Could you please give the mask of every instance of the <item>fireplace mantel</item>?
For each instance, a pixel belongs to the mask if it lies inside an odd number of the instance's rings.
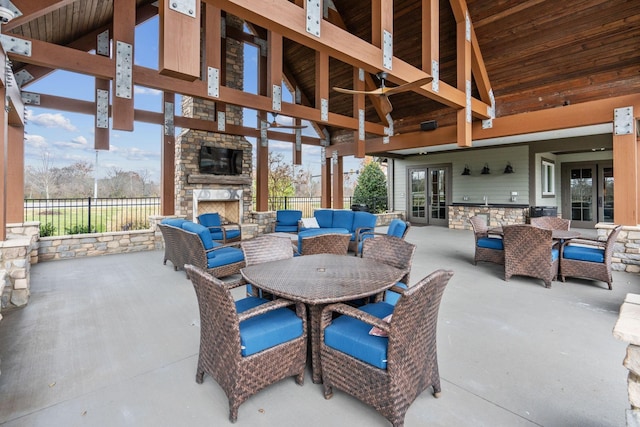
[[[198,174],[197,174],[189,174],[186,181],[190,184],[208,184],[231,185],[251,185],[251,179],[249,176],[241,175],[237,176],[229,175]]]

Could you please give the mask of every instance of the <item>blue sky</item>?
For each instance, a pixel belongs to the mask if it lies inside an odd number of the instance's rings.
[[[25,134],[25,165],[42,166],[42,157],[46,155],[52,167],[64,167],[79,161],[95,164],[96,154],[94,147],[94,116],[27,106]],[[110,151],[99,151],[97,172],[99,177],[104,177],[112,167],[134,171],[150,176],[152,180],[159,182],[160,172],[161,126],[135,122],[133,132],[110,130]],[[94,101],[94,78],[64,71],[57,71],[26,87],[25,91],[90,101]],[[135,64],[151,68],[158,69],[158,17],[137,26],[134,52]],[[134,90],[134,106],[138,109],[161,112],[162,92],[152,89],[136,86]],[[320,161],[320,147],[302,145],[302,167],[319,175]],[[246,56],[245,91],[256,93],[255,75],[257,53],[249,51]],[[270,140],[269,144],[270,150],[283,153],[285,161],[292,162],[292,147],[290,143]],[[344,165],[344,171],[359,169],[360,160],[347,156]],[[244,110],[245,126],[256,126],[256,111]],[[291,102],[291,96],[283,86],[283,101]],[[287,118],[279,115],[279,121],[286,122]],[[177,96],[176,104],[179,108],[180,102]],[[255,146],[255,140],[249,140]]]

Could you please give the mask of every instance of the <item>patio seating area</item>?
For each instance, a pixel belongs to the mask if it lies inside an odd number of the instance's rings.
[[[31,300],[26,308],[5,313],[0,325],[0,425],[9,427],[49,425],[134,426],[196,426],[229,425],[229,404],[221,387],[207,375],[201,385],[196,383],[200,334],[200,319],[195,291],[184,272],[163,264],[163,250],[40,263],[31,267]],[[416,245],[410,277],[410,285],[440,268],[455,272],[443,294],[437,325],[438,362],[442,392],[436,400],[428,390],[419,395],[406,414],[405,426],[622,426],[629,406],[626,369],[622,365],[627,343],[616,340],[611,333],[626,293],[640,293],[640,275],[614,271],[614,290],[604,292],[602,283],[568,276],[565,283],[556,280],[550,290],[542,287],[539,279],[515,275],[505,282],[503,265],[492,263],[474,264],[474,236],[472,231],[413,225],[405,240]],[[301,387],[291,378],[286,378],[251,397],[240,407],[237,425],[289,426],[308,425],[354,426],[386,426],[390,423],[372,408],[336,388],[330,401],[324,399],[323,385],[307,381]],[[245,297],[244,285],[232,290],[235,299]],[[311,378],[308,359],[306,378]]]

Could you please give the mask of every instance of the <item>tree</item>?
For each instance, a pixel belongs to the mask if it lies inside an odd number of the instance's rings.
[[[376,213],[386,212],[387,208],[387,194],[386,177],[382,170],[377,162],[369,162],[360,174],[354,192],[353,200],[355,204],[366,204],[371,212]]]
[[[294,173],[292,165],[284,162],[284,155],[280,153],[269,152],[268,161],[269,165],[268,188],[269,197],[289,197],[295,195],[294,178]]]
[[[30,188],[28,193],[37,197],[44,197],[49,199],[53,190],[55,178],[54,171],[51,166],[52,160],[51,156],[49,152],[42,152],[41,157],[41,164],[36,167],[27,166],[25,177]]]

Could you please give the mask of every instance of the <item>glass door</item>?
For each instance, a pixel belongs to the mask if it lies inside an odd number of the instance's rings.
[[[594,228],[597,222],[613,222],[613,168],[611,162],[604,162],[600,163],[594,163],[564,164],[562,176],[563,186],[563,217],[571,220],[571,226],[577,228]]]
[[[448,206],[450,199],[450,192],[448,183],[450,180],[450,166],[428,166],[430,167],[408,169],[410,194],[408,202],[409,204],[409,216],[408,220],[412,223],[448,226]]]

